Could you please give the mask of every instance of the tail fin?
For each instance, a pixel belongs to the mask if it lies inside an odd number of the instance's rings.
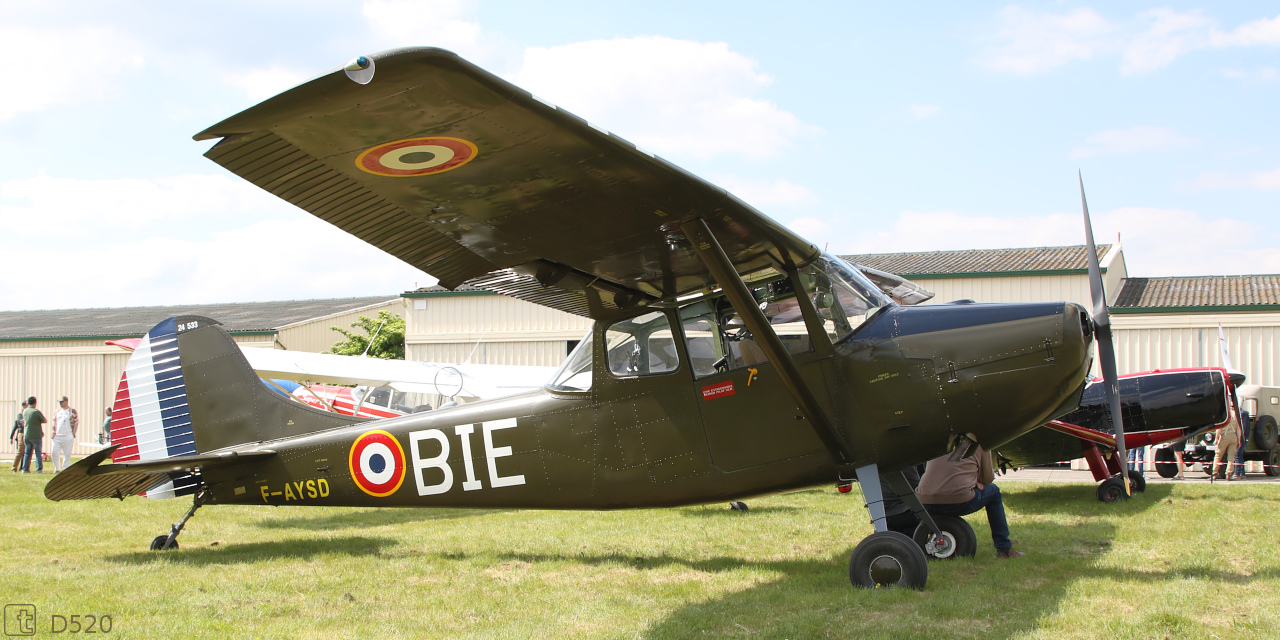
[[[142,339],[129,360],[118,388],[112,414],[112,443],[120,446],[112,457],[117,462],[191,456],[251,442],[261,442],[343,426],[364,420],[317,410],[284,398],[270,390],[250,367],[242,352],[217,321],[198,316],[180,316],[160,322]],[[147,492],[148,497],[168,497],[193,493],[199,482],[198,476],[189,475]]]

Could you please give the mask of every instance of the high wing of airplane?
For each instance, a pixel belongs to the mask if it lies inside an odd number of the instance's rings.
[[[146,452],[138,460],[107,465],[96,453],[58,475],[45,487],[50,500],[120,497],[182,480],[194,492],[188,515],[152,543],[155,549],[172,549],[187,519],[205,504],[626,509],[724,502],[858,478],[876,531],[855,546],[848,575],[854,585],[924,587],[928,573],[925,550],[904,534],[887,531],[880,475],[947,453],[969,455],[980,444],[989,450],[1077,408],[1095,339],[1109,337],[1080,305],[1066,303],[899,306],[857,269],[815,247],[741,200],[441,49],[402,49],[363,57],[222,121],[195,137],[220,140],[205,155],[247,180],[453,286],[463,283],[592,318],[592,331],[539,391],[373,422],[327,413],[282,398],[265,386],[216,320],[182,315],[156,326],[132,356],[117,404],[129,402],[137,441],[107,454]],[[901,473],[884,478],[927,526],[932,556],[955,540],[924,509]]]

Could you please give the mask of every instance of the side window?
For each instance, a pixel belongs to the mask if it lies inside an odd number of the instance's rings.
[[[763,350],[738,313],[724,297],[692,303],[680,309],[680,316],[693,371],[698,378],[764,363],[768,361]],[[758,281],[750,285],[753,297],[790,355],[794,356],[812,351],[813,345],[791,282],[782,274],[775,274],[767,281]]]
[[[663,374],[675,371],[679,366],[679,361],[670,324],[664,312],[654,312],[611,324],[605,331],[606,346],[609,370],[615,377],[624,377]]]

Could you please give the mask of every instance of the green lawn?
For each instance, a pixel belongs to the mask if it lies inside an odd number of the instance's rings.
[[[356,509],[287,507],[206,507],[189,523],[178,552],[148,552],[145,545],[187,511],[188,500],[108,500],[52,503],[41,496],[45,476],[0,475],[0,589],[6,602],[37,605],[42,636],[49,637],[50,614],[110,614],[115,638],[253,638],[596,638],[1272,638],[1280,635],[1280,561],[1275,536],[1280,519],[1280,484],[1162,484],[1126,504],[1102,505],[1090,485],[1010,483],[1003,485],[1014,540],[1030,556],[1013,562],[994,558],[984,517],[969,516],[980,539],[978,558],[931,563],[927,590],[854,590],[847,580],[848,553],[870,530],[860,494],[824,489],[751,500],[748,514],[717,506],[629,512],[570,512]]]

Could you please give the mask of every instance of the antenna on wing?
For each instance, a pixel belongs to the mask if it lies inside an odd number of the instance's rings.
[[[372,336],[370,338],[364,351],[361,355],[361,357],[366,357],[382,327],[385,325],[386,320],[384,319]]]
[[[1086,251],[1093,308],[1093,330],[1098,346],[1099,363],[1102,370],[1104,388],[1115,433],[1117,452],[1125,489],[1124,496],[1128,497],[1132,494],[1127,469],[1127,453],[1119,390],[1117,367],[1105,291],[1091,225],[1083,183],[1082,175],[1078,172],[1086,238]]]

